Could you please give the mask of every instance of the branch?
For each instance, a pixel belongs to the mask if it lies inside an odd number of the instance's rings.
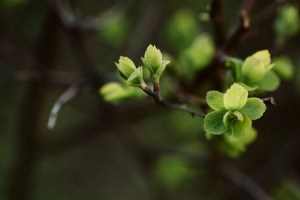
[[[222,162],[217,165],[217,172],[226,179],[233,183],[237,186],[239,187],[249,194],[253,199],[262,200],[272,200],[273,198],[268,195],[255,181],[238,169],[228,163]]]
[[[211,22],[213,23],[216,35],[216,42],[218,46],[222,45],[224,43],[225,39],[224,28],[223,21],[222,4],[221,0],[213,0],[212,4],[211,5],[211,9],[209,13],[210,15]]]
[[[225,54],[230,55],[232,56],[236,51],[237,47],[240,42],[248,32],[250,25],[250,19],[247,12],[248,11],[242,10],[239,17],[239,21],[237,25],[237,26],[230,37],[229,37],[228,41],[223,50]]]
[[[142,89],[143,91],[153,98],[158,105],[167,107],[184,111],[189,113],[194,117],[196,115],[204,118],[205,116],[205,114],[200,113],[191,109],[190,109],[183,105],[179,105],[171,103],[165,101],[160,97],[159,93],[157,93],[152,90],[148,87],[144,88],[146,89]]]
[[[57,100],[53,106],[51,110],[47,125],[48,130],[52,130],[54,128],[59,112],[64,105],[69,102],[77,96],[81,94],[89,83],[89,81],[86,77],[85,79],[81,79],[77,81],[62,94]]]

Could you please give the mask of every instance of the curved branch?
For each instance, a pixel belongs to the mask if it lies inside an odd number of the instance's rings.
[[[144,88],[146,89],[142,89],[143,91],[153,98],[158,105],[167,107],[184,111],[189,113],[194,117],[196,115],[204,118],[205,116],[205,114],[201,113],[198,112],[186,107],[187,106],[175,104],[164,101],[160,96],[159,93],[157,93],[152,90],[148,87]]]

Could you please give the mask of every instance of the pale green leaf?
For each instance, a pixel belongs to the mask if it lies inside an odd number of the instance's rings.
[[[179,60],[183,70],[185,74],[190,75],[194,75],[198,71],[203,69],[208,66],[212,59],[215,51],[215,49],[212,38],[208,35],[206,34],[202,34],[197,37],[196,37],[191,46],[188,47],[188,48],[181,52],[179,56]]]
[[[298,10],[295,6],[289,5],[287,5],[278,10],[279,12],[276,19],[275,23],[275,27],[277,38],[281,43],[285,42],[285,40],[298,33],[300,29],[300,20]]]
[[[142,57],[143,58],[141,58],[143,63],[145,67],[149,70],[150,74],[154,74],[154,70],[148,65],[147,60]]]
[[[143,82],[144,84],[143,76],[142,67],[138,67],[130,76],[127,81],[127,83],[131,86],[140,87]]]
[[[111,82],[102,86],[99,91],[105,101],[115,104],[118,104],[130,99],[139,98],[145,95],[144,94],[141,90],[131,87],[115,82]]]
[[[223,102],[223,98],[224,94],[217,91],[209,91],[206,96],[206,101],[209,106],[213,109],[216,110],[225,110],[224,104]]]
[[[257,86],[253,84],[253,86],[251,83],[251,86],[245,84],[240,82],[237,83],[239,84],[245,88],[250,92],[255,90],[259,87]]]
[[[163,156],[158,159],[155,170],[154,171],[156,178],[161,181],[162,184],[166,187],[171,190],[176,190],[181,187],[183,182],[190,178],[194,176],[196,172],[186,163],[184,159],[178,156],[172,156],[166,155],[168,156]]]
[[[147,68],[152,68],[152,69],[155,74],[157,70],[158,70],[162,63],[162,55],[159,49],[158,49],[150,44],[147,48],[146,53],[145,51],[144,59],[143,61]]]
[[[267,72],[263,78],[257,83],[258,85],[258,89],[261,91],[273,91],[278,88],[279,84],[280,84],[280,80],[276,74],[272,71],[268,71],[270,72]]]
[[[281,78],[285,80],[290,80],[292,78],[294,71],[294,67],[292,62],[290,58],[286,56],[282,56],[277,58],[273,61],[276,63],[273,69],[277,75]]]
[[[250,118],[246,115],[243,115],[243,121],[236,120],[238,121],[233,122],[230,124],[232,132],[232,136],[236,138],[242,138],[246,137],[248,133],[252,126],[252,122]]]
[[[164,71],[166,67],[166,65],[171,61],[163,61],[161,65],[158,69],[155,74],[157,77],[160,77]]]
[[[262,61],[265,66],[269,65],[271,61],[270,54],[268,50],[260,50],[262,51],[258,51],[252,55],[254,57]]]
[[[115,63],[122,78],[126,80],[127,80],[132,73],[133,73],[136,68],[134,62],[133,64],[132,60],[127,57],[120,56],[119,63]]]
[[[242,73],[245,78],[245,82],[247,83],[251,83],[255,82],[259,80],[265,75],[266,71],[264,65],[262,61],[252,56],[249,57],[248,56],[244,63],[242,67]]]
[[[253,128],[251,128],[246,137],[239,139],[231,136],[227,134],[223,134],[221,137],[221,140],[219,140],[219,145],[223,152],[227,154],[229,156],[235,158],[239,156],[240,154],[246,150],[246,145],[248,145],[252,143],[256,138],[257,134],[256,130]]]
[[[227,111],[226,110],[224,111],[216,111],[209,113],[205,116],[204,123],[204,130],[207,132],[217,135],[224,133],[227,129],[224,124],[223,121],[223,117]]]
[[[254,120],[258,119],[262,116],[266,109],[266,106],[261,99],[255,98],[248,98],[247,103],[246,102],[245,106],[239,111],[246,115],[252,120]]]
[[[206,132],[205,133],[205,137],[208,141],[212,139],[213,138],[213,134]]]
[[[182,51],[187,48],[192,42],[196,36],[200,33],[200,29],[199,22],[195,16],[197,15],[190,9],[185,8],[181,8],[176,10],[174,14],[171,16],[166,24],[165,28],[165,35],[164,39],[167,40],[168,44],[171,45],[171,49],[175,52],[178,53]]]
[[[241,109],[246,103],[247,102],[248,92],[244,87],[238,84],[234,83],[226,92],[224,95],[224,105],[227,110],[229,110],[233,111]]]

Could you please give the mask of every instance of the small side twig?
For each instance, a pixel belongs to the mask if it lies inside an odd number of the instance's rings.
[[[267,98],[263,98],[262,101],[267,105],[276,105],[275,99],[273,97],[269,97]]]
[[[159,93],[157,93],[152,90],[148,87],[144,88],[146,89],[142,89],[145,93],[152,97],[158,105],[167,107],[184,111],[189,113],[194,117],[196,115],[204,118],[205,116],[205,114],[200,113],[189,108],[183,105],[179,105],[171,103],[165,101],[160,97]]]

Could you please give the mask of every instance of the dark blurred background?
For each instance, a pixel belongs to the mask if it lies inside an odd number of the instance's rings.
[[[116,200],[172,199],[176,200],[217,199],[277,199],[292,200],[300,199],[300,114],[300,38],[298,33],[282,43],[276,42],[275,22],[279,8],[289,3],[298,8],[299,1],[244,0],[216,1],[221,3],[224,35],[214,29],[215,24],[207,20],[210,0],[176,0],[154,1],[72,0],[0,0],[0,82],[0,200],[34,199],[39,200],[87,199]],[[257,94],[261,97],[274,97],[277,105],[268,107],[264,116],[253,124],[257,132],[256,140],[237,156],[228,156],[218,145],[218,137],[208,141],[204,135],[202,118],[192,117],[187,113],[157,106],[150,98],[145,96],[118,104],[107,103],[99,93],[99,88],[110,81],[119,81],[115,64],[121,55],[131,58],[137,65],[141,64],[140,58],[149,44],[156,45],[172,63],[180,63],[181,52],[189,46],[197,35],[204,34],[214,43],[199,49],[199,56],[209,50],[214,52],[201,60],[207,67],[239,25],[238,15],[243,8],[250,15],[250,30],[235,42],[232,54],[243,59],[259,50],[268,49],[271,53],[272,58],[284,55],[291,59],[293,67],[293,79],[283,80],[276,91]],[[185,76],[181,76],[175,65],[171,65],[162,77],[162,95],[174,102],[188,103],[173,96],[181,83],[187,91],[200,98],[205,98],[206,91],[220,88],[215,76],[210,77],[207,68],[196,71],[199,76],[184,84]],[[51,109],[53,114],[51,121],[56,120],[55,126],[47,128]],[[58,114],[52,109],[55,103],[62,106]],[[203,73],[208,79],[195,81]],[[196,109],[205,109],[196,105],[188,104]]]

